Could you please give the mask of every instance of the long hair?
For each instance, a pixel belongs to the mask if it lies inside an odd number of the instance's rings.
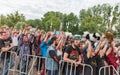
[[[111,41],[108,43],[111,44],[115,37],[112,33],[108,32],[105,32],[105,38],[106,36],[107,40]]]

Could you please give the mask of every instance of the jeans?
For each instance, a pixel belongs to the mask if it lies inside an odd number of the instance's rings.
[[[58,75],[58,70],[46,70],[48,71],[48,75]]]
[[[21,71],[17,74],[20,75],[28,75],[27,72],[28,74],[27,68],[28,70],[28,62],[23,60],[21,60],[18,66],[18,70]],[[22,72],[22,73],[21,74],[21,72]]]
[[[11,58],[7,58],[5,59],[6,58],[1,58],[2,64],[2,75],[7,75],[8,74],[8,70],[12,68],[14,65],[14,59],[11,55]],[[11,62],[10,60],[11,59]]]

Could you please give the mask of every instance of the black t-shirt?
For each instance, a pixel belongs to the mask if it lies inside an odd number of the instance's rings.
[[[10,37],[6,40],[0,39],[0,49],[3,47],[9,47],[10,45],[11,42],[12,44],[12,38]],[[8,58],[10,57],[10,52],[4,52],[1,54],[1,58],[5,58],[5,54],[7,59]]]
[[[70,59],[77,61],[79,60],[79,55],[81,54],[79,48],[78,47],[74,48],[70,45],[70,47],[69,45],[65,51],[66,54],[67,52],[69,56],[67,57]]]
[[[6,47],[5,46],[4,40],[0,38],[0,50],[2,47]]]
[[[93,58],[88,58],[87,55],[88,54],[84,55],[84,60],[85,64],[89,64],[89,65],[97,67],[96,56],[92,57]]]

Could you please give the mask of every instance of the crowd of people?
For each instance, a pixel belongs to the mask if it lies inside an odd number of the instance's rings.
[[[81,62],[83,64],[87,64],[93,67],[93,75],[98,75],[99,71],[100,68],[104,66],[112,65],[117,69],[118,66],[119,68],[120,60],[120,41],[110,32],[106,32],[102,34],[94,33],[84,32],[81,39],[65,34],[65,32],[61,31],[59,31],[59,34],[56,34],[56,30],[55,29],[52,33],[51,31],[46,32],[43,30],[37,29],[37,27],[35,31],[30,31],[30,29],[29,25],[26,25],[25,28],[22,28],[18,31],[15,26],[14,28],[4,27],[0,28],[0,44],[1,60],[0,62],[2,62],[2,75],[7,75],[8,73],[9,68],[12,68],[14,65],[14,55],[11,55],[10,51],[16,52],[17,56],[19,57],[18,70],[21,70],[21,72],[26,72],[26,67],[29,63],[29,61],[32,61],[31,58],[30,58],[24,55],[32,55],[40,57],[42,57],[41,61],[43,62],[39,62],[39,59],[37,60],[36,65],[37,71],[38,69],[41,70],[41,68],[39,69],[39,65],[40,67],[42,66],[38,64],[41,63],[47,71],[48,75],[58,75],[59,71],[59,62],[62,60],[72,63],[73,63],[78,66],[76,66],[76,73],[74,73],[74,67],[72,71],[73,72],[70,72],[71,66],[68,66],[68,70],[66,71],[66,66],[65,64],[64,67],[63,75],[66,75],[66,72],[67,72],[67,75],[70,75],[72,73],[71,75],[79,75],[83,73],[82,72],[80,66]],[[89,75],[91,71],[90,68],[85,67],[84,73],[86,73],[83,75]],[[109,69],[111,70],[111,74],[109,75],[113,75],[113,69]],[[44,71],[39,71],[42,72],[41,75],[45,75],[44,74]],[[27,74],[22,74],[18,73],[18,75],[25,75]],[[44,59],[43,58],[47,58],[47,61]]]

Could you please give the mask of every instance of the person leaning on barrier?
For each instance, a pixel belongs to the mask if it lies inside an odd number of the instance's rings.
[[[56,47],[58,44],[57,36],[56,38],[55,36],[51,38],[51,44],[48,49],[47,52],[47,57],[46,64],[46,68],[48,72],[48,75],[58,75],[58,67],[59,57],[58,59]]]
[[[14,66],[14,62],[13,64],[14,60],[13,57],[12,57],[10,52],[7,51],[10,51],[13,47],[12,40],[9,39],[9,37],[10,37],[8,32],[4,32],[3,31],[2,36],[0,39],[0,47],[2,54],[1,54],[2,68],[2,75],[7,75],[8,71],[8,69],[13,67]],[[10,62],[10,66],[9,64]]]
[[[71,65],[67,66],[66,64],[66,67],[68,67],[68,71],[66,68],[66,72],[69,72],[66,74],[70,75],[70,72],[72,72],[72,75],[74,75],[75,68],[73,67],[71,71],[71,67],[72,63],[76,64],[74,65],[79,65],[80,64],[82,60],[80,51],[78,45],[79,47],[79,40],[76,38],[74,38],[71,45],[68,46],[64,53],[63,60],[71,63]],[[76,71],[75,75],[80,75],[80,70],[78,66],[76,67]]]
[[[96,59],[95,52],[90,41],[88,39],[86,42],[87,47],[87,51],[86,49],[87,53],[84,53],[84,63],[89,65],[92,66],[93,70],[93,75],[96,75],[96,71],[97,65]],[[91,75],[92,70],[88,67],[85,67],[85,71],[84,69],[85,73],[84,71],[85,74],[83,75],[89,75],[90,74]]]

